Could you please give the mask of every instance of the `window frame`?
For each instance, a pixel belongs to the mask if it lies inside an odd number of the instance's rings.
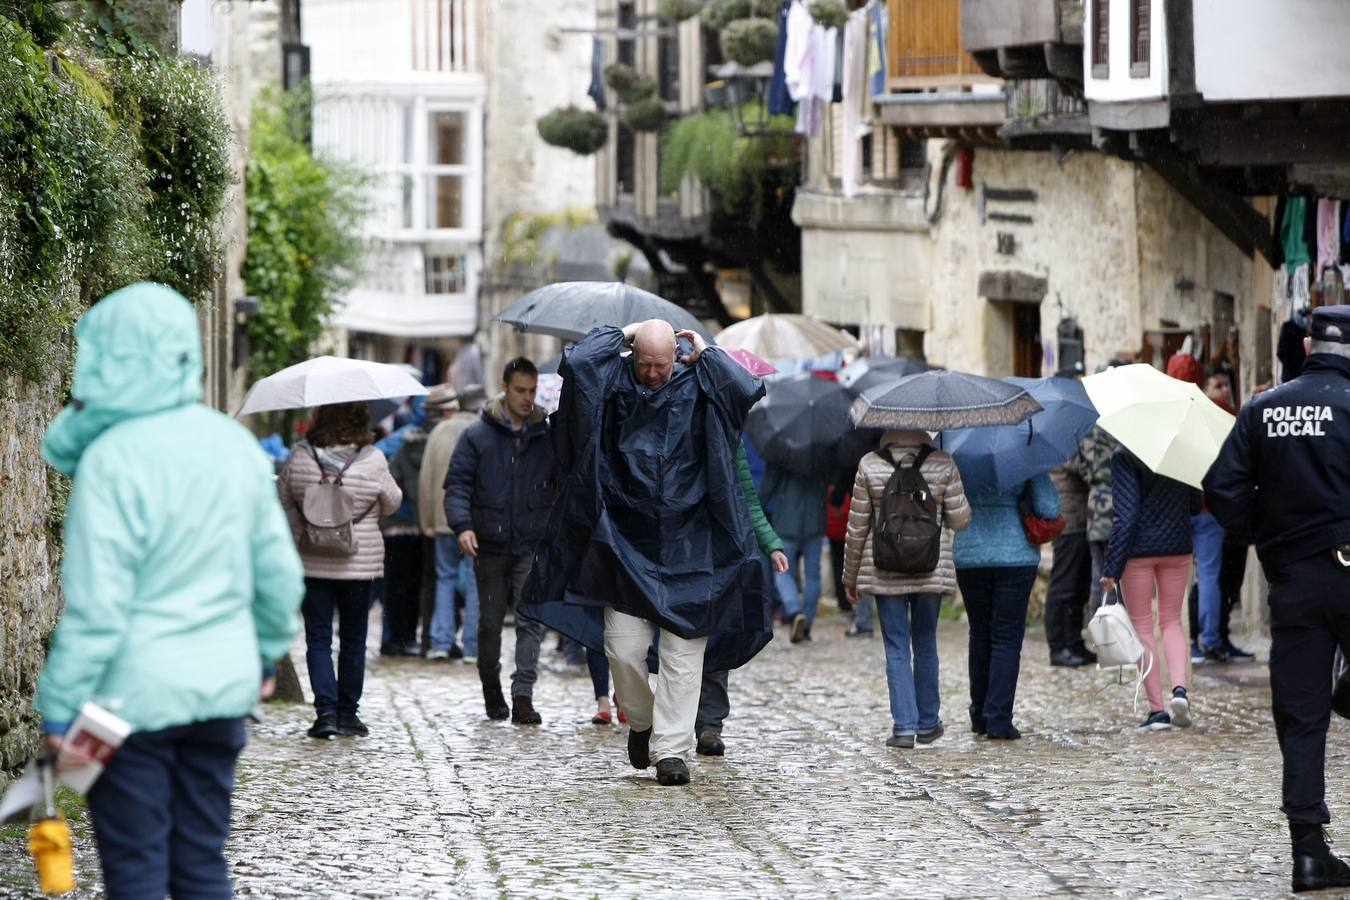
[[[1110,79],[1110,0],[1091,0],[1090,38],[1091,76],[1095,79],[1106,80]]]
[[[1130,0],[1130,64],[1129,73],[1131,78],[1146,78],[1150,77],[1153,29],[1152,0]],[[1140,44],[1141,30],[1145,41],[1142,55]]]

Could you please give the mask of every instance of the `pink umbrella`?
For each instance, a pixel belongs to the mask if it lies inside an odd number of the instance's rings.
[[[727,354],[753,376],[759,377],[779,373],[777,369],[751,351],[740,348],[724,349]]]

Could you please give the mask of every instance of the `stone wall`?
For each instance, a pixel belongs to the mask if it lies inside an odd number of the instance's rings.
[[[47,532],[52,503],[49,479],[58,477],[42,460],[39,453],[42,436],[60,406],[60,376],[42,384],[27,383],[10,377],[0,378],[0,439],[4,456],[0,458],[0,546],[0,771],[12,770],[23,763],[36,747],[37,719],[30,706],[37,678],[44,661],[47,641],[62,608],[57,568],[59,552]]]

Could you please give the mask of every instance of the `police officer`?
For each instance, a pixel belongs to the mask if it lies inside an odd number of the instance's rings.
[[[1313,312],[1307,362],[1298,378],[1256,397],[1242,408],[1236,425],[1203,482],[1209,508],[1227,530],[1255,534],[1257,552],[1269,580],[1272,641],[1270,668],[1274,718],[1284,764],[1282,810],[1289,819],[1293,850],[1293,891],[1350,886],[1350,866],[1330,853],[1321,828],[1331,820],[1325,801],[1325,747],[1332,703],[1332,666],[1337,644],[1350,649],[1350,304],[1320,308]],[[1344,678],[1336,689],[1338,709],[1348,688]]]

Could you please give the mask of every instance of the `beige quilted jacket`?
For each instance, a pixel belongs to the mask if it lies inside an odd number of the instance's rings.
[[[379,518],[396,510],[402,502],[402,493],[390,473],[386,459],[379,450],[368,446],[362,450],[359,458],[351,464],[343,478],[344,486],[352,496],[357,516],[365,514],[355,527],[358,544],[356,555],[349,557],[326,557],[300,552],[306,577],[342,580],[373,580],[384,575],[384,542],[379,527]],[[280,498],[298,545],[302,527],[299,508],[307,488],[320,480],[320,469],[303,441],[296,447],[278,480]]]
[[[906,575],[878,570],[874,564],[872,546],[872,516],[874,505],[879,503],[894,469],[892,456],[910,464],[923,445],[932,444],[925,433],[893,430],[885,433],[881,440],[882,453],[870,452],[861,461],[855,481],[845,544],[844,585],[855,589],[859,595],[882,596],[916,593],[955,593],[957,586],[952,553],[953,533],[967,527],[971,520],[971,510],[966,499],[959,472],[951,456],[943,450],[933,451],[923,463],[921,471],[943,512],[940,561],[933,573]]]

